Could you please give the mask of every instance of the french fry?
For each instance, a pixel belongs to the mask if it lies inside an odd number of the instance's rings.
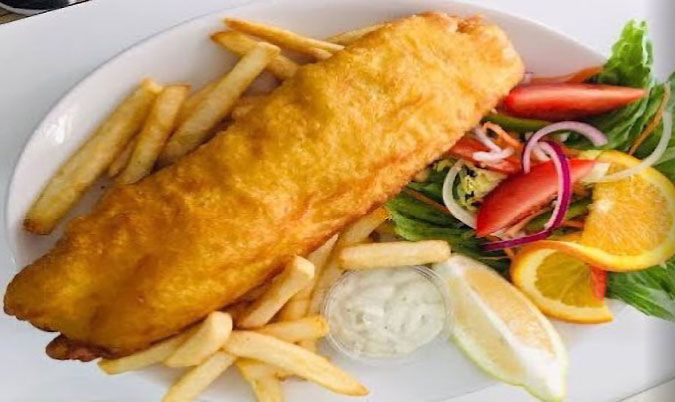
[[[232,317],[226,313],[218,311],[211,313],[197,328],[193,335],[191,336],[174,351],[169,357],[164,360],[165,365],[171,367],[184,367],[198,365],[222,347],[231,333],[233,325]]]
[[[344,48],[342,45],[306,37],[284,29],[264,24],[243,20],[231,18],[227,18],[225,22],[230,29],[258,37],[265,40],[282,47],[299,52],[310,55],[319,60],[329,58],[332,54]]]
[[[420,265],[439,262],[447,260],[450,256],[450,247],[446,241],[438,240],[426,240],[428,241],[411,242],[403,241],[397,242],[377,243],[356,245],[345,248],[339,251],[338,259],[339,265],[343,268],[351,270],[355,270],[412,265]]]
[[[196,148],[208,137],[214,127],[229,114],[237,100],[253,81],[280,51],[278,47],[263,43],[258,43],[253,49],[244,56],[226,76],[221,79],[202,101],[198,105],[192,114],[182,123],[168,141],[159,159],[161,165],[169,164]]]
[[[365,241],[372,232],[384,222],[388,219],[388,212],[383,208],[378,208],[348,226],[340,235],[334,250],[329,260],[318,277],[310,300],[308,314],[317,314],[320,310],[326,294],[332,285],[339,279],[343,272],[337,261],[337,255],[340,249],[345,247]]]
[[[316,339],[309,339],[307,340],[302,340],[297,343],[298,345],[299,346],[307,350],[312,353],[318,354],[318,350],[317,341]]]
[[[90,187],[105,171],[130,140],[140,129],[156,97],[162,88],[152,80],[145,79],[139,87],[120,104],[96,130],[92,135],[59,169],[50,180],[29,210],[24,221],[25,230],[37,234],[49,234],[60,221]]]
[[[239,328],[254,328],[261,327],[269,322],[274,316],[292,296],[308,284],[314,276],[314,265],[306,259],[296,256],[289,263],[284,270],[272,283],[269,289],[257,300],[248,309],[237,322]]]
[[[258,402],[283,402],[284,398],[281,383],[275,375],[260,375],[261,370],[258,366],[268,366],[263,363],[261,363],[247,359],[239,359],[234,363],[242,376],[250,385],[255,395]]]
[[[271,376],[281,379],[291,376],[291,374],[279,368],[256,360],[244,358],[238,358],[234,364],[239,368],[243,367],[247,370],[247,374],[252,378],[256,379]]]
[[[178,123],[180,124],[185,121],[188,117],[192,115],[197,106],[204,100],[213,89],[217,85],[218,81],[214,81],[207,84],[197,91],[192,94],[184,101],[179,114],[178,119]]]
[[[119,174],[127,165],[130,159],[136,144],[136,136],[127,143],[122,151],[117,156],[114,160],[110,165],[107,172],[108,177],[113,178]]]
[[[385,208],[378,208],[353,223],[344,230],[341,234],[338,243],[338,248],[353,245],[362,242],[378,227],[387,220],[389,216]]]
[[[168,357],[194,333],[189,330],[153,345],[149,348],[131,355],[115,359],[101,359],[98,363],[99,368],[108,374],[119,374],[125,372],[138,370],[163,361]]]
[[[218,351],[212,355],[206,360],[199,365],[189,370],[172,385],[162,399],[163,402],[189,402],[194,400],[216,379],[235,362],[235,357],[222,351]]]
[[[150,174],[161,151],[166,141],[174,130],[181,107],[189,91],[189,86],[183,85],[173,85],[166,87],[158,96],[149,114],[142,130],[135,139],[135,145],[129,161],[116,180],[118,184],[132,184]]]
[[[333,254],[322,271],[320,276],[318,277],[311,297],[307,314],[311,315],[320,313],[324,298],[330,288],[340,277],[344,271],[339,265],[337,259],[337,249],[333,250]]]
[[[256,332],[272,336],[287,342],[293,343],[305,340],[315,339],[323,337],[327,335],[329,331],[329,327],[325,317],[318,315],[314,315],[291,321],[284,321],[268,324],[255,330]]]
[[[231,118],[235,120],[239,119],[249,112],[256,104],[258,102],[262,99],[263,95],[249,95],[241,97],[233,109],[231,113]]]
[[[299,346],[279,340],[271,336],[261,334],[250,331],[233,331],[223,349],[233,355],[258,360],[280,368],[300,377],[307,379],[335,392],[340,394],[356,396],[366,395],[369,391],[350,375],[332,364],[322,357],[312,353]]]
[[[245,34],[235,31],[223,31],[215,33],[211,36],[212,40],[224,48],[238,55],[242,56],[252,49],[258,42],[253,38]],[[284,80],[294,75],[299,65],[292,60],[280,54],[275,57],[267,66],[267,70],[278,78]]]
[[[348,45],[359,39],[367,34],[380,28],[384,25],[382,23],[374,25],[345,32],[329,37],[327,41],[338,44],[343,45]]]
[[[308,312],[311,296],[316,282],[316,278],[320,276],[322,271],[328,260],[338,238],[337,234],[333,236],[321,246],[307,256],[307,259],[315,265],[315,273],[314,277],[307,286],[293,296],[278,314],[278,318],[283,321],[299,319],[306,316]]]

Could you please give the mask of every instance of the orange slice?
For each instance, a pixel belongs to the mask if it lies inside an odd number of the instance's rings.
[[[668,179],[655,169],[650,167],[628,178],[619,181],[596,184],[593,191],[593,200],[580,242],[546,240],[535,243],[533,246],[544,249],[555,249],[576,257],[594,266],[600,266],[609,271],[630,271],[644,269],[662,263],[675,254],[675,187]],[[599,154],[596,161],[610,163],[608,173],[620,171],[636,165],[640,160],[619,151],[606,151]]]
[[[550,317],[569,322],[586,324],[612,321],[613,317],[604,299],[600,299],[593,293],[591,267],[581,260],[575,257],[556,250],[537,247],[524,247],[517,255],[511,266],[511,277],[514,285],[527,295],[542,312]],[[564,241],[570,242],[574,239],[568,238]]]

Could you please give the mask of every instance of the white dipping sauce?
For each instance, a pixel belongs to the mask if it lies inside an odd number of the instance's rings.
[[[420,271],[427,269],[422,267],[400,267],[355,271],[345,275],[331,291],[326,304],[325,313],[329,322],[332,340],[349,354],[378,358],[393,357],[407,355],[431,341],[444,329],[447,317],[445,300],[439,288],[428,274]]]

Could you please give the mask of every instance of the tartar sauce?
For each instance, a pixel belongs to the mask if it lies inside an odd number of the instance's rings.
[[[445,298],[441,290],[424,267],[398,267],[351,272],[343,277],[331,291],[326,302],[325,311],[331,330],[330,338],[342,349],[352,355],[377,358],[396,357],[407,355],[436,338],[445,327],[447,315]]]

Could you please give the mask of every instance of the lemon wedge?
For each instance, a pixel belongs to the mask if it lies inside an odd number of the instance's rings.
[[[446,261],[434,265],[434,269],[447,283],[451,301],[452,336],[455,342],[469,358],[490,375],[506,383],[522,386],[537,398],[546,401],[560,401],[565,397],[567,359],[564,345],[552,325],[529,299],[497,273],[481,263],[465,256],[455,254]]]

